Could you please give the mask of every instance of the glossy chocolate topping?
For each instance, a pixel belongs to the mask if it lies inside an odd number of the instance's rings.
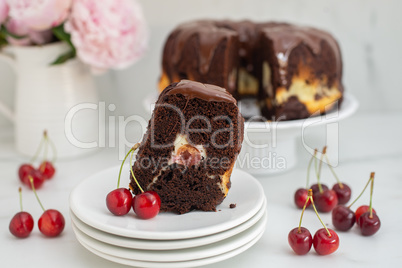
[[[174,64],[169,69],[178,64],[183,60],[183,48],[194,35],[198,38],[199,44],[198,52],[194,55],[199,58],[199,73],[204,74],[208,73],[211,63],[213,57],[219,44],[228,39],[233,37],[239,40],[239,56],[241,60],[241,65],[251,73],[256,67],[255,64],[261,64],[258,62],[260,41],[262,35],[271,40],[272,40],[274,52],[278,60],[280,77],[282,85],[289,86],[290,81],[287,81],[287,68],[289,56],[295,48],[302,44],[308,47],[314,55],[320,55],[322,42],[326,42],[331,48],[335,56],[335,62],[338,78],[342,78],[342,65],[340,51],[338,44],[331,34],[324,31],[309,27],[305,27],[284,23],[271,22],[263,23],[255,23],[247,20],[241,21],[221,20],[201,20],[180,24],[170,36],[174,37],[170,53],[164,53],[164,62],[169,62]]]
[[[198,98],[206,101],[223,102],[238,104],[237,103],[236,99],[228,92],[223,88],[213,85],[207,84],[203,84],[198,82],[187,80],[182,80],[174,87],[166,93],[167,96],[171,95],[180,94],[190,99],[194,98]]]
[[[259,33],[257,29],[258,24],[248,20],[238,21],[225,20],[221,21],[216,21],[216,24],[220,27],[224,27],[229,29],[233,31],[238,35],[239,45],[239,56],[242,61],[242,65],[250,72],[252,72],[254,68],[255,57],[257,53],[256,52],[257,46],[258,48],[260,38]]]
[[[200,73],[204,74],[208,73],[211,61],[216,49],[220,43],[231,36],[235,36],[237,34],[235,32],[229,29],[222,27],[217,26],[214,21],[205,20],[201,21],[197,21],[186,23],[179,25],[176,29],[176,46],[173,52],[172,56],[172,60],[174,64],[178,64],[182,58],[182,53],[184,47],[191,37],[196,36],[199,41],[199,69]]]

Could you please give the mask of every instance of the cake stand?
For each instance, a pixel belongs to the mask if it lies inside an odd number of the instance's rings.
[[[235,167],[254,175],[262,175],[280,173],[285,172],[293,168],[297,163],[297,147],[301,145],[312,154],[314,150],[305,144],[305,131],[324,125],[328,127],[352,115],[357,111],[359,104],[356,98],[352,95],[345,92],[341,107],[333,110],[323,115],[315,114],[308,118],[304,119],[284,121],[260,121],[259,110],[256,106],[254,101],[247,100],[238,102],[240,109],[243,115],[248,114],[257,115],[245,121],[244,138],[241,151],[236,162]],[[144,101],[144,106],[146,110],[152,112],[155,102],[157,98],[156,94],[150,94]],[[327,128],[327,135],[330,135],[331,128]]]
[[[245,123],[244,139],[241,152],[235,166],[255,175],[279,173],[287,171],[293,168],[297,163],[297,147],[301,145],[312,154],[314,149],[309,147],[305,142],[305,132],[320,126],[327,125],[327,135],[331,135],[331,126],[355,113],[359,105],[355,97],[345,92],[341,107],[323,115],[315,114],[308,118],[304,119],[284,121],[265,122],[248,119]],[[242,107],[242,103],[238,103],[243,113],[248,111],[249,113],[253,106],[247,103]]]

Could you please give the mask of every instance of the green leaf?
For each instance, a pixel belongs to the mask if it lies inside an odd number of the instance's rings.
[[[61,64],[65,62],[70,59],[74,58],[76,55],[76,50],[72,42],[71,41],[71,35],[64,30],[64,24],[59,25],[59,26],[52,28],[52,31],[55,37],[60,40],[65,42],[70,46],[71,50],[68,52],[58,57],[55,61],[50,64],[52,65],[56,65]]]
[[[63,54],[57,58],[54,62],[51,63],[51,65],[57,65],[65,63],[66,61],[75,57],[76,53],[76,52],[72,50],[68,52],[64,54]]]
[[[59,40],[67,42],[71,48],[74,52],[74,54],[76,50],[74,46],[71,41],[71,36],[69,33],[65,32],[64,28],[64,24],[62,24],[58,26],[51,29],[53,33]]]
[[[1,38],[0,39],[0,49],[4,46],[8,44],[8,43],[5,39]]]

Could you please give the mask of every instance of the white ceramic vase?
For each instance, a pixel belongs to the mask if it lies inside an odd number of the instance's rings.
[[[85,142],[92,142],[98,140],[98,112],[94,110],[81,110],[73,115],[70,126],[66,130],[66,116],[70,110],[78,104],[89,103],[98,105],[99,99],[92,75],[88,67],[75,58],[59,65],[50,65],[56,58],[69,50],[68,44],[61,42],[40,46],[7,46],[0,53],[0,60],[7,61],[13,68],[17,75],[15,94],[15,110],[11,111],[0,100],[0,113],[13,121],[15,129],[14,133],[16,148],[22,154],[32,156],[38,147],[43,131],[47,130],[50,137],[56,145],[58,156],[62,158],[79,156],[94,150],[81,148],[72,144],[65,134],[71,133],[79,140]],[[13,90],[2,88],[0,83],[1,90]],[[0,75],[0,79],[6,78]]]

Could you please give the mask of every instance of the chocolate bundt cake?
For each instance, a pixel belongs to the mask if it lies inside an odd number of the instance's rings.
[[[216,86],[187,80],[183,80],[178,83],[173,83],[163,90],[158,99],[146,132],[139,148],[133,168],[134,175],[144,190],[152,190],[158,193],[162,202],[160,211],[174,211],[181,214],[192,210],[215,211],[217,205],[223,201],[229,190],[231,173],[243,140],[244,121],[237,106],[237,101],[223,88]],[[131,175],[130,187],[135,194],[139,194],[139,190]]]
[[[162,65],[162,73],[159,85],[161,90],[171,83],[186,79],[193,80],[225,87],[237,100],[252,96],[257,98],[262,114],[269,120],[289,120],[309,117],[317,112],[324,113],[329,111],[337,105],[342,99],[343,92],[342,77],[342,63],[340,50],[337,42],[332,35],[324,31],[309,27],[303,27],[286,23],[269,22],[265,23],[254,23],[250,21],[227,21],[202,20],[181,24],[169,35],[164,47]]]

